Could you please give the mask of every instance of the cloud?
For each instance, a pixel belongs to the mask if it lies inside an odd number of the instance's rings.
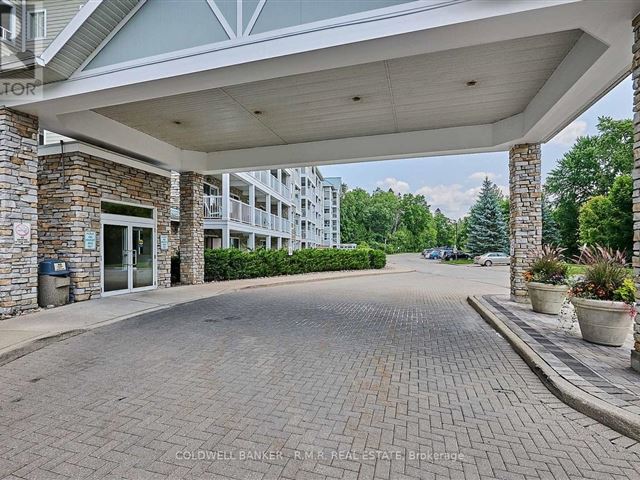
[[[438,208],[446,215],[451,218],[456,219],[465,216],[470,208],[476,200],[478,195],[481,190],[481,186],[477,186],[472,188],[466,188],[459,184],[453,184],[447,185],[442,184],[433,186],[425,186],[419,189],[416,193],[425,196],[433,211]],[[508,192],[508,187],[504,186],[498,186],[504,194]]]
[[[570,146],[574,144],[577,138],[586,134],[587,130],[587,123],[582,120],[575,120],[566,127],[561,131],[553,138],[548,142],[551,143],[566,146]]]
[[[487,177],[492,181],[496,179],[501,177],[502,176],[492,172],[487,172],[479,171],[473,173],[468,177],[470,180],[483,182],[486,176]]]
[[[393,177],[388,177],[383,180],[376,182],[377,186],[387,191],[390,187],[395,193],[402,193],[402,194],[410,192],[410,187],[408,183],[404,181],[399,180]]]

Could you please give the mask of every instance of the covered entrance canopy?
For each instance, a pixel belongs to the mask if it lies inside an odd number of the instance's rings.
[[[180,243],[182,277],[198,283],[203,279],[203,229],[202,183],[204,174],[282,167],[508,150],[510,167],[512,295],[517,299],[527,296],[522,274],[541,239],[540,143],[548,140],[632,71],[633,18],[640,12],[640,0],[591,1],[581,0],[197,0],[182,2],[163,0],[92,0],[83,6],[64,29],[32,62],[46,83],[31,96],[4,101],[10,112],[29,114],[44,128],[136,159],[138,165],[182,172]]]
[[[88,3],[36,60],[44,69],[45,86],[41,98],[6,103],[12,108],[39,116],[41,127],[137,157],[168,169],[211,172],[472,152],[507,150],[514,144],[546,141],[629,73],[633,38],[630,22],[640,9],[639,0],[599,2],[567,0],[498,1],[475,0],[259,1],[201,0],[179,3],[162,0],[93,1]]]

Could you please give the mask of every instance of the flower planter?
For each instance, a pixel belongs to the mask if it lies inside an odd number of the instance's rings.
[[[527,285],[532,308],[534,312],[555,315],[559,314],[560,310],[567,295],[569,288],[567,285],[557,285],[534,282],[529,282]]]
[[[624,302],[614,301],[595,300],[573,297],[571,300],[575,308],[583,339],[592,343],[609,346],[614,346],[618,347],[622,345],[631,331],[631,326],[634,318],[630,312],[631,307]]]

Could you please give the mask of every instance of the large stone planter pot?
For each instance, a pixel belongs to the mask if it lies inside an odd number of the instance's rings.
[[[583,339],[592,343],[603,345],[620,347],[631,331],[631,325],[634,319],[630,313],[631,307],[623,302],[596,300],[578,298],[574,297],[571,300],[575,308]]]
[[[546,314],[558,315],[568,292],[569,287],[566,285],[555,285],[536,282],[529,282],[527,285],[530,299],[533,311]]]

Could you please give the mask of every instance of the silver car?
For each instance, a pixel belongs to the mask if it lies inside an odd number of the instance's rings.
[[[474,258],[474,263],[482,266],[503,265],[510,265],[510,256],[503,253],[497,252],[490,252],[483,255]]]

